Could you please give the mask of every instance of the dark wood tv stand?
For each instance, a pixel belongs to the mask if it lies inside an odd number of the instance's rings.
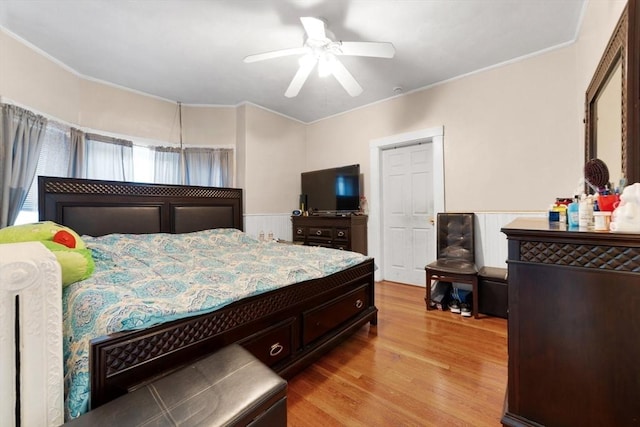
[[[293,236],[293,241],[312,246],[320,246],[353,251],[367,255],[367,216],[350,214],[330,216],[326,215],[292,216]]]

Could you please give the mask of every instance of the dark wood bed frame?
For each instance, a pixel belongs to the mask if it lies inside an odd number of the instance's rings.
[[[327,277],[308,281],[239,301],[209,314],[183,319],[141,330],[112,334],[92,340],[90,354],[91,407],[94,408],[231,343],[240,343],[284,378],[291,377],[368,322],[377,325],[377,309],[374,303],[374,260],[367,261]],[[232,228],[243,229],[242,190],[238,189],[132,183],[64,178],[39,177],[39,220],[50,220],[68,226],[80,234],[96,236],[112,233],[181,233],[213,228]]]

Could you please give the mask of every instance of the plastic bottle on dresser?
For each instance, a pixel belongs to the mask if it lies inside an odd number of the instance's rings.
[[[573,200],[573,202],[568,205],[567,212],[567,216],[568,224],[570,228],[577,228],[579,225],[579,205],[578,196],[576,195]]]
[[[587,210],[589,218],[589,222],[588,227],[589,229],[593,229],[595,225],[595,217],[594,212],[595,210],[596,200],[594,195],[589,195],[587,198],[587,202],[588,206]]]
[[[582,194],[579,204],[579,211],[578,224],[579,228],[584,229],[588,229],[593,228],[594,217],[593,214],[593,200],[589,197],[584,194]]]

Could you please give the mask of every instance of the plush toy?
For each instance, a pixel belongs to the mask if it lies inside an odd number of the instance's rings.
[[[0,230],[0,243],[12,243],[34,241],[39,241],[53,252],[61,266],[62,280],[63,286],[88,278],[93,273],[94,263],[90,251],[77,233],[70,229],[50,221],[36,223],[10,226]]]
[[[620,202],[618,206],[613,212],[610,227],[611,231],[618,232],[640,233],[640,183],[635,183],[632,185],[625,187],[620,197]]]

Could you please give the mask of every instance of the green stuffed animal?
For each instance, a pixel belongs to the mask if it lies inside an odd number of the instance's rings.
[[[77,233],[69,228],[49,221],[12,226],[0,229],[0,243],[10,243],[38,241],[53,252],[61,266],[63,287],[87,278],[93,273],[95,265],[90,251]]]

